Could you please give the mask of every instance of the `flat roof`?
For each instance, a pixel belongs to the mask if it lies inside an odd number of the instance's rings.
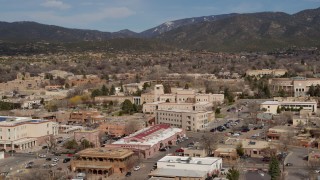
[[[281,104],[279,105],[286,104],[318,104],[314,101],[283,101],[279,102]]]
[[[180,133],[184,131],[183,130],[179,128],[173,128],[169,126],[171,125],[165,124],[160,124],[154,126],[148,127],[138,131],[126,137],[112,143],[113,144],[133,145],[147,145],[152,146],[163,140],[168,138],[176,134],[176,133]],[[136,139],[138,139],[143,142],[136,141]]]
[[[269,142],[264,141],[260,141],[245,139],[243,139],[242,142],[243,148],[265,148],[269,147]]]
[[[215,157],[202,157],[204,158],[198,157],[190,157],[172,156],[165,156],[159,160],[157,161],[160,162],[177,163],[185,164],[196,165],[210,165],[218,161],[219,160],[221,160],[221,158]]]
[[[102,147],[100,148],[91,148],[85,149],[77,153],[79,156],[86,157],[95,157],[112,158],[124,158],[129,156],[135,153],[133,151],[129,149],[119,148],[108,148]]]
[[[277,101],[266,101],[262,103],[260,104],[262,105],[279,105],[279,102]]]
[[[149,174],[149,176],[168,177],[190,177],[201,178],[206,176],[208,172],[206,171],[194,170],[176,169],[169,169],[159,168]]]
[[[30,117],[23,117],[7,116],[0,116],[0,126],[13,126],[22,124],[31,123],[38,124],[36,123],[48,122],[48,120],[34,119],[33,119]]]
[[[160,111],[172,112],[181,113],[185,113],[183,112],[188,113],[198,113],[213,112],[211,111],[197,111],[189,110],[175,109],[170,109],[162,110],[158,109],[160,110],[156,110],[157,112]]]

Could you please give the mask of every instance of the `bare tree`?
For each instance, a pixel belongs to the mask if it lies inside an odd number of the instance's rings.
[[[67,179],[66,174],[64,172],[51,170],[37,169],[33,169],[25,173],[18,175],[20,179],[27,180],[56,180]]]
[[[46,143],[49,151],[52,152],[50,151],[55,151],[57,146],[57,143],[56,139],[53,135],[49,135],[51,136],[48,136],[45,140]]]
[[[319,170],[320,166],[320,161],[316,160],[312,160],[308,162],[307,167],[309,173],[307,174],[309,174],[309,178],[312,179],[316,179],[317,174],[316,171],[317,170]]]
[[[130,121],[126,123],[125,130],[126,135],[128,135],[138,130],[139,126],[138,128],[139,125],[138,124],[139,122],[134,120],[130,120]]]
[[[222,139],[223,138],[223,134],[219,133],[211,134],[206,133],[208,134],[203,134],[200,140],[200,145],[201,143],[202,147],[206,149],[208,155],[211,155],[213,151],[213,150],[217,148],[217,146]]]

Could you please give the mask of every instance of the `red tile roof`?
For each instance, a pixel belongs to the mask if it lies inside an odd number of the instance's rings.
[[[162,129],[166,129],[170,128],[170,125],[168,124],[157,124],[159,125],[155,125],[145,131],[142,132],[132,137],[133,138],[142,139],[147,136]]]

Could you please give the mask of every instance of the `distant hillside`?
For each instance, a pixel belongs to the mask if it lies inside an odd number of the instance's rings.
[[[280,12],[267,12],[244,14],[230,14],[190,18],[166,22],[158,26],[140,33],[136,33],[126,29],[116,32],[104,32],[93,30],[70,29],[57,26],[47,25],[31,22],[13,22],[15,23],[0,22],[0,43],[2,40],[5,44],[0,45],[0,52],[11,52],[11,50],[18,51],[12,46],[14,43],[45,42],[58,44],[68,43],[63,47],[68,48],[70,44],[78,43],[94,49],[105,49],[107,43],[109,48],[118,47],[119,50],[126,49],[146,49],[153,50],[171,48],[180,48],[219,51],[248,51],[271,50],[277,48],[297,46],[309,47],[313,46],[320,47],[320,8],[315,9],[305,10],[292,15]],[[29,45],[27,47],[36,51],[35,47]],[[149,41],[142,38],[150,38]]]
[[[158,26],[147,30],[142,32],[139,34],[141,37],[145,37],[149,38],[152,37],[157,36],[164,33],[178,28],[181,27],[189,25],[193,25],[204,22],[211,22],[219,20],[237,15],[238,14],[232,13],[234,14],[213,15],[209,16],[197,17],[182,19],[173,21],[169,21],[162,24]]]
[[[121,38],[134,37],[136,33],[128,30],[125,30],[113,33],[108,32],[104,32],[93,30],[70,29],[57,26],[50,25],[46,25],[34,22],[15,22],[11,23],[5,22],[0,22],[0,40],[9,41],[21,42],[36,41],[63,42],[88,41],[101,41],[109,39],[117,38]]]
[[[240,14],[211,22],[204,22],[192,25],[180,27],[158,36],[157,38],[164,40],[168,43],[173,44],[181,48],[200,49],[204,49],[216,51],[243,51],[268,50],[280,47],[297,46],[307,46],[305,47],[315,46],[320,47],[320,8],[317,9],[307,10],[291,15],[279,12],[266,12],[262,13]]]

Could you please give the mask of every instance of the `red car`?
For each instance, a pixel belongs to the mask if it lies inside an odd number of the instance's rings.
[[[174,152],[184,152],[184,150],[182,149],[178,149]]]

